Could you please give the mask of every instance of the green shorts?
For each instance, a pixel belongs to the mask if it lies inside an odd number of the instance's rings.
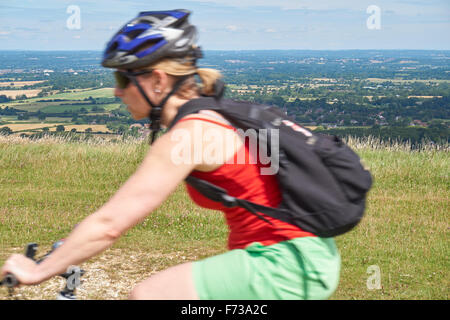
[[[300,299],[327,299],[336,289],[339,281],[340,263],[340,256],[333,238],[302,237],[268,246],[263,246],[259,243],[254,243],[243,249],[234,249],[223,254],[204,259],[193,264],[193,274],[196,290],[200,299],[213,300],[254,300],[259,299],[268,300],[283,299],[287,300]]]

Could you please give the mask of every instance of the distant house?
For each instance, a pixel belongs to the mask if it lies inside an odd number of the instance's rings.
[[[131,125],[130,125],[129,129],[137,128],[138,130],[139,135],[144,138],[148,136],[150,134],[149,125],[150,124],[141,125],[143,124],[136,123]]]
[[[425,123],[419,120],[413,120],[410,124],[410,126],[419,126],[426,127],[429,126]]]

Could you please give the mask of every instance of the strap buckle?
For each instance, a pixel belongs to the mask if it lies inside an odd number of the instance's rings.
[[[227,194],[222,194],[221,196],[222,200],[222,204],[227,207],[230,208],[238,206],[236,198],[231,196]]]

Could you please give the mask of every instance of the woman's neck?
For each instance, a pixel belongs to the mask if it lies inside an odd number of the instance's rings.
[[[161,123],[164,127],[168,127],[175,117],[177,115],[179,108],[189,101],[191,100],[189,99],[185,99],[178,97],[175,95],[171,97],[170,97],[166,104],[163,108],[163,110],[161,118]],[[190,99],[194,99],[199,97],[197,94]]]

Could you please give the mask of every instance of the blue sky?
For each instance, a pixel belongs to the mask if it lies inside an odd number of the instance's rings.
[[[192,11],[191,21],[199,28],[199,44],[206,50],[287,49],[316,50],[365,49],[425,49],[450,50],[450,0],[269,0],[192,0],[188,1],[166,0],[91,0],[0,0],[0,49],[43,50],[102,50],[109,39],[123,24],[132,18],[140,11],[158,10],[184,8]],[[80,29],[67,29],[67,21],[71,15],[66,9],[72,5],[78,6],[80,10]],[[369,29],[366,22],[373,14],[367,12],[368,7],[374,5],[380,9],[380,29]]]

